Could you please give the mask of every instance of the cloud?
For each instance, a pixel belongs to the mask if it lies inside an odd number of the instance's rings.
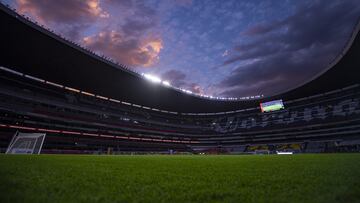
[[[103,0],[105,3],[110,5],[122,7],[128,9],[134,6],[134,4],[133,0]]]
[[[149,29],[155,26],[156,26],[156,22],[151,20],[135,20],[130,18],[121,26],[121,30],[123,30],[124,34],[128,35],[129,36],[138,36],[145,32]]]
[[[186,74],[181,71],[177,70],[169,70],[161,75],[161,77],[162,79],[170,82],[173,86],[177,87],[181,87],[185,84]]]
[[[162,74],[161,77],[162,79],[170,82],[172,86],[185,89],[197,94],[203,94],[204,92],[203,88],[197,83],[187,81],[186,79],[186,75],[184,72],[177,70],[169,70]]]
[[[273,30],[277,27],[283,25],[284,22],[282,21],[277,21],[270,24],[262,23],[263,24],[258,24],[249,28],[242,33],[244,35],[252,36],[255,35],[265,34]]]
[[[79,41],[92,50],[112,58],[121,63],[131,66],[143,66],[147,67],[156,63],[159,58],[159,53],[163,46],[162,40],[160,36],[151,30],[158,25],[158,21],[155,10],[145,5],[144,2],[127,0],[123,1],[106,0],[101,2],[101,6],[99,0],[63,0],[59,1],[37,0],[17,0],[17,8],[20,13],[29,15],[39,22],[50,27],[63,35],[75,41]],[[109,9],[113,12],[116,11],[125,11],[110,14],[104,8]],[[92,34],[85,34],[87,29],[90,29]]]
[[[18,12],[22,14],[26,14],[30,16],[40,23],[50,27],[54,28],[59,31],[64,35],[74,40],[77,40],[81,34],[82,31],[90,26],[94,22],[99,18],[108,18],[110,15],[101,8],[98,0],[63,0],[59,1],[37,0],[18,0],[16,1]]]
[[[285,53],[278,53],[264,59],[260,60],[254,62],[238,68],[233,71],[230,76],[220,82],[218,86],[225,89],[221,94],[223,96],[247,96],[264,94],[267,95],[283,89],[286,89],[302,82],[304,78],[310,78],[324,63],[328,62],[327,57],[323,57],[323,52],[314,49],[312,50],[308,50],[303,53],[295,53],[291,54]],[[308,55],[303,57],[309,57],[319,58],[316,63],[310,60],[306,61],[298,60],[301,54]]]
[[[120,1],[106,0],[107,8],[113,11],[112,16],[109,18],[104,26],[97,29],[95,34],[89,35],[82,39],[82,43],[87,47],[92,50],[116,60],[121,63],[129,66],[144,67],[149,67],[157,63],[159,59],[159,54],[163,47],[163,41],[157,28],[159,20],[157,15],[157,11],[146,5],[141,1]]]
[[[356,1],[333,1],[329,2],[316,1],[309,3],[305,3],[299,6],[293,15],[278,21],[264,23],[250,27],[241,34],[248,39],[245,43],[234,46],[233,55],[224,62],[223,65],[235,64],[237,68],[232,71],[230,75],[216,85],[224,90],[218,95],[227,96],[240,96],[262,94],[269,94],[282,91],[295,86],[307,80],[324,69],[327,65],[337,54],[348,38],[354,24],[360,16],[360,7],[357,6]]]
[[[92,50],[116,60],[121,63],[132,66],[139,70],[143,67],[154,67],[150,71],[156,73],[164,73],[162,78],[168,80],[175,86],[197,92],[203,91],[198,84],[215,96],[236,96],[251,95],[260,93],[269,94],[289,88],[306,80],[322,70],[337,54],[348,38],[351,27],[360,13],[357,0],[303,1],[286,3],[269,1],[258,3],[234,1],[221,2],[214,1],[206,2],[187,0],[161,1],[115,0],[14,0],[20,13],[29,15],[38,21],[70,39],[81,43]],[[165,72],[170,67],[177,69]]]
[[[187,85],[187,89],[194,93],[199,94],[203,94],[204,92],[204,91],[200,85],[196,83],[191,83]]]
[[[229,50],[225,50],[222,55],[222,57],[224,57],[228,55],[229,55]]]
[[[34,17],[39,21],[44,23],[53,22],[71,23],[76,22],[88,22],[93,20],[97,17],[107,17],[106,12],[102,11],[99,4],[99,0],[63,0],[59,1],[37,0],[17,0],[18,9],[20,13],[26,13],[30,14]]]
[[[116,60],[124,64],[132,66],[149,66],[154,64],[159,59],[159,55],[160,51],[163,47],[161,38],[155,37],[148,37],[140,39],[136,39],[129,37],[122,33],[117,31],[103,31],[93,36],[85,37],[83,40],[84,45],[90,49],[103,54]]]

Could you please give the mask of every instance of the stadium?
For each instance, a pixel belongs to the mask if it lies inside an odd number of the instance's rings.
[[[0,196],[0,202],[227,202],[360,202],[360,195],[360,135],[360,56],[360,19],[355,25],[340,52],[322,71],[301,84],[279,93],[239,97],[214,97],[171,86],[168,82],[147,74],[139,74],[128,67],[106,56],[98,54],[64,37],[4,4],[0,4],[0,23],[2,28],[0,42],[2,48],[0,62],[0,151]]]

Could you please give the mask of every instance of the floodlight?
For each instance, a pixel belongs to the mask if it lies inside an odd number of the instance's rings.
[[[166,86],[171,86],[170,82],[166,81],[162,81],[162,84]]]
[[[150,81],[156,83],[161,83],[161,79],[155,76],[148,74],[143,74],[144,77]]]

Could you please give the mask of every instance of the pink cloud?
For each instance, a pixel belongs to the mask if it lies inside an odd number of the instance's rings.
[[[81,22],[81,23],[94,21],[98,17],[107,17],[110,15],[102,10],[98,0],[63,0],[59,1],[37,0],[17,0],[18,11],[23,14],[27,14],[32,16],[38,21],[43,24],[54,23],[54,22],[59,23],[59,22],[64,23],[73,24]]]
[[[158,37],[150,37],[140,39],[136,39],[130,38],[120,32],[116,31],[104,31],[95,35],[83,38],[83,42],[86,47],[95,51],[99,52],[116,60],[127,65],[134,66],[143,66],[147,67],[152,65],[159,60],[159,54],[163,46],[162,40]]]

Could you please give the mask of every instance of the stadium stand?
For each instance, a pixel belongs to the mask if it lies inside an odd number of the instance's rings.
[[[0,5],[1,23],[9,25],[9,30],[1,35],[1,41],[8,49],[3,53],[0,62],[0,152],[4,152],[15,131],[48,133],[41,153],[70,153],[75,154],[104,153],[181,153],[185,152],[198,153],[245,153],[287,151],[309,153],[359,151],[360,113],[360,78],[352,73],[360,63],[358,55],[360,47],[359,24],[355,27],[349,42],[325,72],[305,84],[280,94],[262,98],[254,97],[244,101],[221,101],[189,95],[167,87],[158,86],[157,97],[170,99],[155,99],[146,93],[149,85],[125,66],[103,56],[100,56],[73,43],[18,14],[5,6]],[[12,28],[15,32],[21,29],[39,40],[39,46],[49,43],[50,48],[67,55],[72,54],[79,57],[79,63],[75,74],[69,74],[72,68],[63,61],[41,59],[53,57],[44,52],[42,57],[27,58],[11,35]],[[86,82],[81,83],[80,74],[85,82],[89,77],[85,64],[95,70],[91,74],[108,74],[121,78],[125,78],[121,85],[128,84],[136,84],[131,93],[125,90],[99,79],[96,87]],[[264,113],[260,112],[259,102],[269,101],[282,98],[286,109]],[[332,84],[326,82],[337,77],[345,78]],[[32,48],[22,41],[22,47]],[[62,68],[60,72],[51,65]]]

